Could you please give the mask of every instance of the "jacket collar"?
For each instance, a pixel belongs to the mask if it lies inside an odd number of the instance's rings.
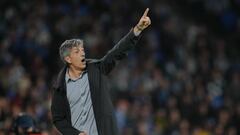
[[[58,74],[57,78],[53,86],[53,89],[56,90],[63,90],[65,83],[64,84],[65,80],[64,82],[65,75],[67,68],[66,64],[60,71]]]
[[[65,81],[65,77],[67,69],[67,65],[65,65],[60,71],[58,74],[57,78],[54,84],[53,85],[53,89],[56,90],[60,91],[64,91],[64,89],[66,85]],[[94,60],[90,59],[86,59],[86,68],[88,69],[89,64],[92,62],[94,62]]]

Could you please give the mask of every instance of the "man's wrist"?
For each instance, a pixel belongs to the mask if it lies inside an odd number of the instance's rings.
[[[142,29],[137,25],[136,25],[133,30],[135,36],[141,35],[139,34],[141,33],[143,29]]]

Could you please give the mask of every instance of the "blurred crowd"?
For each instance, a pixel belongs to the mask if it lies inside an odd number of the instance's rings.
[[[110,75],[111,94],[115,107],[117,122],[121,135],[240,135],[240,23],[240,0],[135,0],[85,0],[77,1],[57,0],[49,1],[45,0],[31,1],[13,0],[15,1],[0,0],[0,109],[0,135],[9,135],[14,118],[21,112],[25,112],[33,117],[43,135],[59,135],[51,122],[50,102],[51,98],[51,86],[59,70],[62,66],[58,53],[58,48],[63,41],[72,38],[83,38],[87,58],[100,58],[120,40],[138,21],[146,7],[150,8],[149,15],[153,24],[144,32],[137,46],[130,52],[125,60],[121,61]]]

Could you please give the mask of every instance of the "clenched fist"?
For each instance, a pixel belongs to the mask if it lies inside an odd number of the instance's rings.
[[[151,24],[151,20],[150,19],[147,15],[149,10],[149,8],[147,8],[144,13],[142,17],[140,19],[138,23],[134,28],[134,33],[136,33],[134,34],[139,33],[149,26]]]

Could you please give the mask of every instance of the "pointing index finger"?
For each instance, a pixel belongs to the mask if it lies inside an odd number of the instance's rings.
[[[149,9],[150,8],[147,8],[144,13],[143,16],[144,17],[146,17],[148,13]]]

